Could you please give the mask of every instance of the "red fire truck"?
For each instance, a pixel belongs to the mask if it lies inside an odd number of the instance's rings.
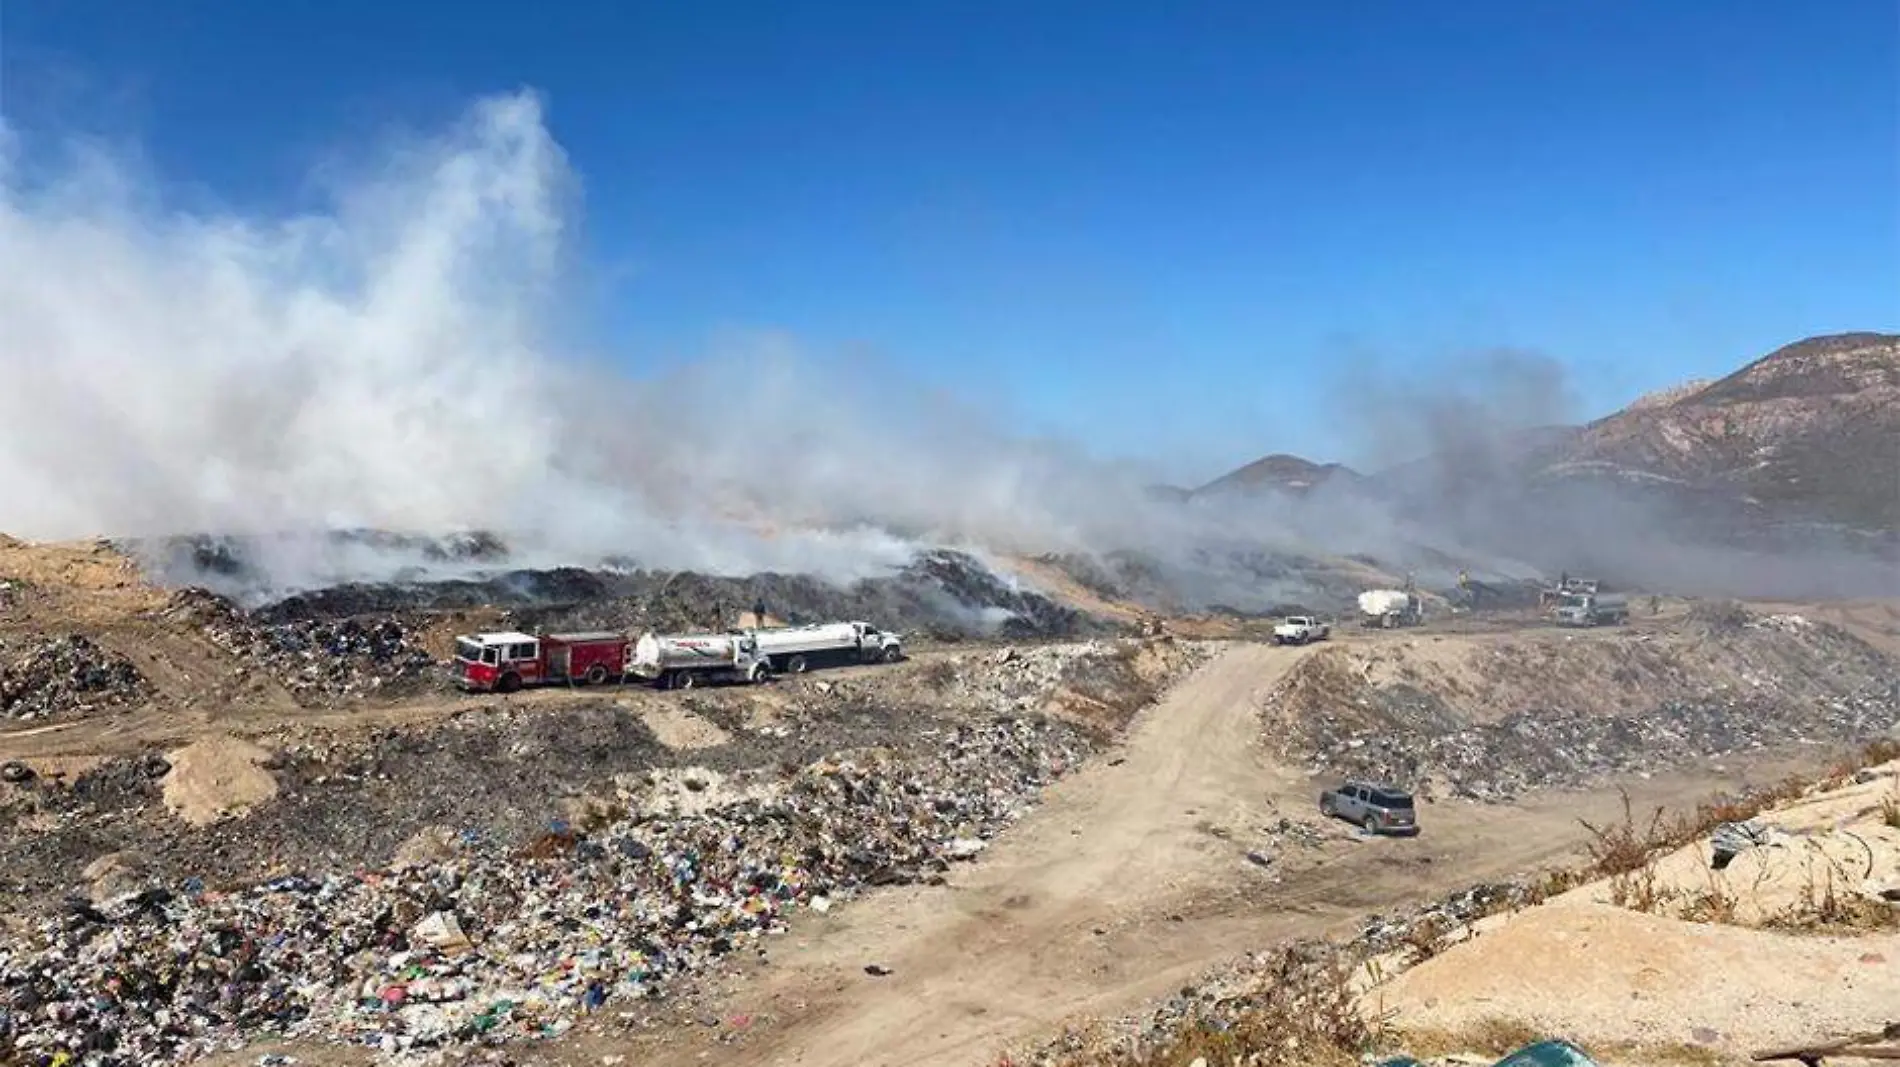
[[[460,687],[472,691],[512,692],[527,686],[554,684],[600,684],[624,678],[628,668],[629,639],[625,634],[602,632],[532,635],[516,632],[494,632],[457,637],[453,667]]]

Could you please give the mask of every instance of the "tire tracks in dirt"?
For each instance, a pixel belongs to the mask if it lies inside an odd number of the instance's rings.
[[[871,895],[825,916],[802,916],[761,975],[729,996],[731,1011],[751,1019],[740,1041],[698,1036],[718,1063],[740,1065],[973,1067],[994,1062],[1002,1049],[1047,1036],[1067,1022],[1121,1014],[1168,995],[1213,965],[1288,938],[1343,933],[1374,911],[1409,905],[1566,858],[1587,838],[1578,818],[1607,819],[1621,811],[1615,787],[1545,795],[1511,807],[1445,802],[1425,807],[1419,837],[1362,841],[1343,831],[1314,858],[1271,879],[1245,861],[1245,829],[1277,818],[1281,810],[1311,818],[1316,786],[1302,772],[1267,759],[1259,735],[1258,699],[1308,650],[1239,644],[1214,657],[1138,717],[1123,746],[1047,790],[1040,806],[943,887],[910,887]],[[1690,801],[1748,775],[1739,770],[1628,783],[1639,805]],[[688,1051],[670,1042],[628,1062],[678,1062]],[[602,1040],[570,1053],[636,1052],[626,1044]],[[890,970],[886,977],[865,974],[871,963]]]

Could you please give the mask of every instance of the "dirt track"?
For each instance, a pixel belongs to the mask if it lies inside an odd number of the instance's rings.
[[[1004,1047],[1045,1035],[1067,1020],[1121,1013],[1176,990],[1212,964],[1283,938],[1327,932],[1366,914],[1549,862],[1575,848],[1584,834],[1577,817],[1607,818],[1619,802],[1613,790],[1547,797],[1511,809],[1442,803],[1421,812],[1426,832],[1418,838],[1356,842],[1343,833],[1305,860],[1291,851],[1279,884],[1244,859],[1254,828],[1279,816],[1309,816],[1314,786],[1296,773],[1264,763],[1257,740],[1256,699],[1306,651],[1249,645],[1233,648],[1199,670],[1138,720],[1122,751],[1052,788],[1043,805],[947,887],[888,892],[798,924],[760,981],[733,994],[729,1013],[746,1020],[746,1036],[714,1053],[723,1064],[989,1064]],[[1634,785],[1642,803],[1682,803],[1740,775],[1730,771]],[[603,1051],[635,1051],[603,1037],[566,1050],[585,1063]],[[683,1050],[670,1042],[647,1062],[679,1062]],[[870,963],[890,969],[888,977],[867,976]]]

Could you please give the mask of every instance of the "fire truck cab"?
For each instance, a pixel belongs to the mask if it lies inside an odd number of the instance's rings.
[[[456,642],[455,664],[458,682],[466,689],[508,692],[543,681],[540,641],[534,636],[517,632],[494,632],[460,636]]]

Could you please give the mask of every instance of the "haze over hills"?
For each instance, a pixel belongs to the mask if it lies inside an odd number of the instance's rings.
[[[1492,435],[1502,454],[1488,454],[1485,474],[1509,473],[1520,491],[1574,491],[1591,484],[1723,508],[1725,517],[1747,517],[1759,522],[1833,525],[1871,534],[1890,532],[1900,520],[1900,335],[1861,332],[1814,337],[1788,345],[1715,382],[1695,381],[1644,396],[1617,412],[1584,425],[1535,428]],[[1276,453],[1256,461],[1196,489],[1196,495],[1266,489],[1302,496],[1323,485],[1388,497],[1440,492],[1465,456],[1437,454],[1368,476],[1337,464]]]

